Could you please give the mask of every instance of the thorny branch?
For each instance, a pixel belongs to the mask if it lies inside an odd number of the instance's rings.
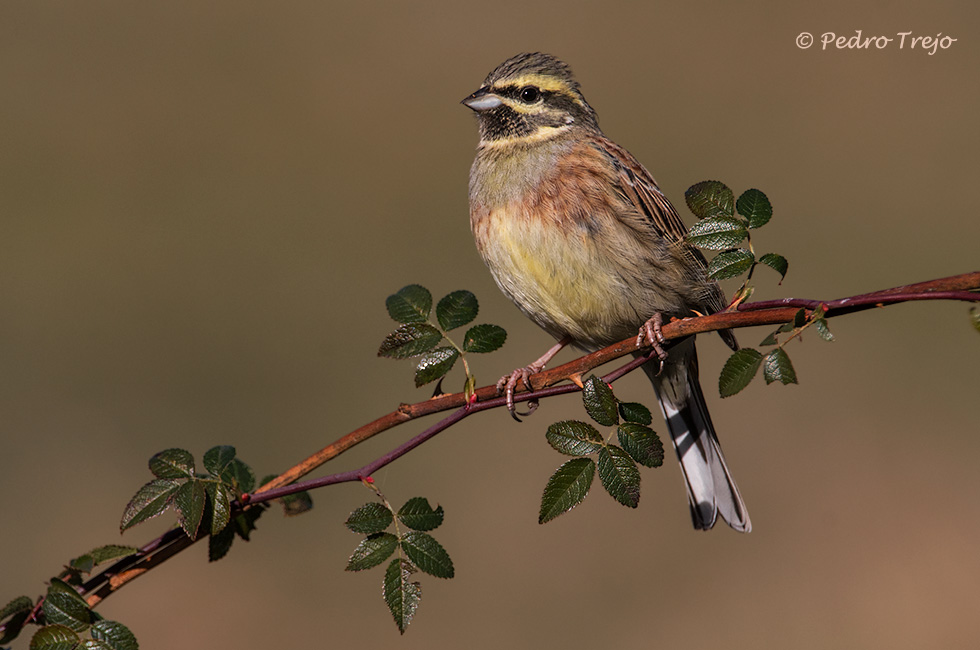
[[[505,399],[497,395],[495,385],[477,388],[474,401],[468,405],[462,393],[440,395],[419,403],[400,405],[396,410],[345,435],[310,456],[235,504],[240,509],[302,490],[345,482],[370,480],[370,475],[474,412],[504,406]],[[828,301],[789,298],[740,304],[736,309],[705,316],[673,321],[664,325],[662,334],[668,340],[724,329],[789,323],[801,307],[809,312],[822,306],[827,318],[904,302],[923,300],[945,300],[980,302],[980,271]],[[206,536],[190,540],[179,527],[165,533],[85,582],[80,590],[92,607],[125,585]],[[396,448],[358,469],[334,474],[303,483],[297,481],[325,463],[365,440],[408,421],[455,408],[454,413]],[[555,385],[562,381],[579,378],[594,368],[638,351],[635,338],[630,338],[531,377],[532,387],[520,385],[514,401],[527,401],[581,390],[574,384]],[[603,377],[608,382],[614,381],[656,356],[647,352]],[[39,602],[32,617],[40,611]]]

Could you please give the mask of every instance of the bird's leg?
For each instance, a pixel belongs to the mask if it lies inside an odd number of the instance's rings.
[[[667,353],[662,346],[667,342],[662,333],[663,317],[661,313],[656,312],[651,318],[640,327],[636,342],[637,347],[652,347],[662,363],[668,357]]]
[[[542,356],[527,366],[516,369],[511,373],[500,378],[497,384],[497,394],[506,394],[506,405],[511,416],[517,419],[513,396],[518,383],[522,381],[527,391],[533,390],[529,380],[531,375],[540,372],[555,355],[572,340],[570,336],[565,336]]]

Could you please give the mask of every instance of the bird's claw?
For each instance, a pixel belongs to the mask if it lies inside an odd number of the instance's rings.
[[[636,342],[637,347],[651,347],[656,353],[661,362],[665,361],[668,355],[663,346],[667,342],[662,333],[663,318],[660,312],[656,313],[640,327]]]
[[[515,420],[521,421],[517,415],[526,416],[531,415],[537,407],[537,401],[533,400],[529,401],[529,409],[527,413],[517,413],[514,398],[515,391],[519,382],[523,383],[527,391],[533,391],[530,381],[530,376],[539,372],[543,369],[543,365],[531,364],[530,365],[516,369],[508,375],[501,377],[496,386],[498,394],[504,394],[506,397],[506,406],[508,411]]]

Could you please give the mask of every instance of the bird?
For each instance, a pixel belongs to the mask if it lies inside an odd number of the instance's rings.
[[[722,311],[727,305],[720,285],[708,278],[705,257],[686,241],[687,228],[650,173],[629,152],[605,136],[569,65],[549,53],[520,53],[498,65],[462,103],[476,113],[480,138],[469,179],[470,224],[478,251],[501,291],[530,319],[559,341],[543,357],[501,379],[497,390],[506,394],[513,415],[513,392],[520,381],[530,388],[529,378],[541,370],[562,347],[569,344],[584,351],[594,351],[631,336],[655,350],[661,361],[641,366],[652,382],[683,472],[694,528],[710,530],[719,516],[735,531],[750,532],[752,522],[726,463],[700,387],[694,337],[690,337],[664,351],[661,327],[664,320]],[[719,332],[731,349],[739,349],[732,331]]]

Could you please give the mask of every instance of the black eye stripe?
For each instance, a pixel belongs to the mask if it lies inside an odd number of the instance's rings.
[[[527,84],[519,86],[515,85],[510,85],[493,89],[494,93],[507,98],[523,102],[528,101],[522,98],[522,92],[526,89],[532,88],[536,89],[540,98],[547,102],[558,93],[554,91],[544,90],[532,85]],[[537,101],[536,99],[531,101]]]

